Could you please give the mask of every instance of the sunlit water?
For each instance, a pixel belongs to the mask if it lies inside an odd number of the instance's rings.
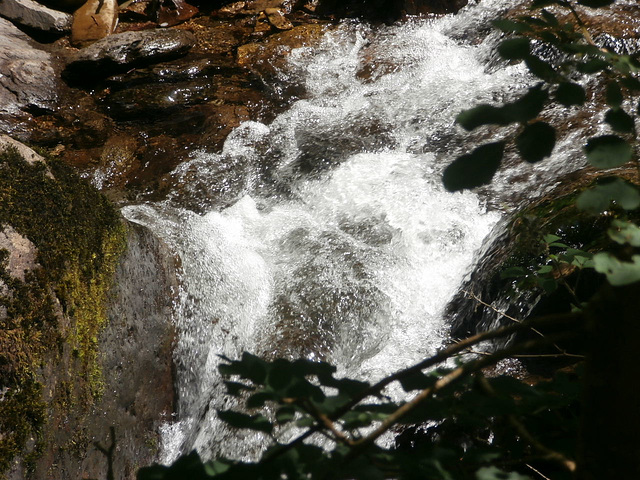
[[[173,172],[181,191],[164,203],[124,207],[127,219],[146,226],[167,242],[180,259],[181,290],[175,302],[175,321],[180,333],[175,357],[178,369],[179,421],[165,430],[165,460],[196,447],[206,456],[219,453],[237,458],[254,456],[260,448],[260,438],[227,431],[216,418],[215,410],[228,407],[217,371],[220,354],[235,358],[245,350],[270,357],[281,356],[328,360],[338,366],[339,373],[374,380],[432,354],[448,336],[442,310],[469,271],[476,250],[501,215],[473,193],[446,193],[439,180],[444,166],[464,150],[461,131],[453,124],[457,112],[478,102],[501,100],[531,83],[521,66],[487,67],[496,38],[480,35],[477,28],[492,19],[508,1],[484,0],[456,16],[409,22],[401,26],[373,29],[350,22],[327,34],[319,47],[294,50],[282,81],[295,77],[304,84],[309,96],[297,101],[271,124],[246,123],[230,135],[221,154],[194,152],[191,160]],[[236,193],[230,207],[197,214],[180,206],[183,198],[208,206],[207,195],[217,194],[234,184]],[[220,177],[220,165],[237,165],[237,178]]]

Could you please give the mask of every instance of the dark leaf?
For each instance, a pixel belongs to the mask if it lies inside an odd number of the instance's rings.
[[[531,27],[525,23],[504,19],[492,20],[492,24],[497,28],[506,33],[520,33],[532,31]]]
[[[621,165],[631,160],[633,151],[631,146],[623,139],[614,135],[606,135],[598,137],[594,137],[590,139],[585,147],[588,162],[592,165],[598,168],[613,168]]]
[[[610,67],[610,63],[600,58],[594,58],[582,63],[577,64],[577,70],[582,73],[590,74],[599,72],[606,69]]]
[[[400,379],[400,383],[405,392],[409,392],[415,390],[422,390],[426,388],[430,387],[434,384],[437,379],[432,376],[428,376],[424,374],[420,371],[417,371],[404,378]]]
[[[457,191],[465,189],[469,189],[489,183],[499,167],[501,162],[504,150],[505,142],[495,142],[478,147],[469,154],[459,157],[445,169],[443,176],[443,182],[446,189],[450,191]]]
[[[253,409],[254,408],[259,408],[263,406],[268,401],[277,401],[279,397],[270,392],[259,392],[252,395],[247,399],[246,404],[247,408]]]
[[[291,421],[295,419],[296,414],[296,410],[292,407],[282,407],[277,410],[275,417],[278,424],[283,424]]]
[[[522,158],[529,163],[536,163],[551,155],[555,144],[555,129],[547,123],[539,121],[526,126],[522,133],[520,133],[516,139],[516,146]]]
[[[552,66],[548,63],[535,56],[531,55],[524,60],[531,73],[536,76],[543,80],[550,82],[554,82],[559,76]]]
[[[621,286],[626,285],[640,281],[640,255],[633,255],[630,262],[622,261],[617,258],[608,252],[600,252],[594,256],[595,270],[606,275],[609,282],[614,286]]]
[[[270,433],[274,427],[265,416],[261,415],[257,415],[253,416],[229,410],[224,411],[219,409],[218,413],[218,417],[226,423],[233,427],[244,429],[248,429]]]
[[[243,391],[249,390],[253,390],[253,388],[245,384],[237,382],[225,381],[225,385],[227,388],[227,393],[233,396],[238,396]]]
[[[557,289],[558,285],[556,281],[552,278],[542,277],[538,277],[537,280],[538,285],[548,294],[552,293]]]
[[[535,9],[542,8],[553,5],[562,3],[558,0],[533,0],[530,5],[530,9]]]
[[[492,124],[503,125],[507,125],[512,122],[505,114],[501,108],[484,104],[461,112],[456,118],[456,122],[462,126],[465,130],[470,131],[482,125]]]
[[[622,85],[623,86],[628,89],[635,92],[640,91],[640,80],[637,79],[632,77],[623,77],[619,80]]]
[[[589,44],[568,42],[560,44],[560,48],[567,53],[578,54],[590,55],[596,57],[598,60],[602,52],[599,47]]]
[[[506,472],[494,466],[489,467],[483,467],[479,469],[476,473],[476,479],[479,480],[532,480],[531,477],[515,472]]]
[[[500,276],[502,279],[513,278],[519,278],[527,275],[528,273],[526,270],[520,267],[510,267],[501,272]]]
[[[224,376],[239,375],[239,376],[250,380],[257,384],[262,384],[266,378],[267,370],[265,361],[256,356],[246,352],[244,352],[241,361],[232,361],[228,364],[220,364],[219,369],[220,373]]]
[[[592,8],[597,8],[607,6],[615,2],[615,0],[578,0],[578,3]]]
[[[548,98],[548,94],[547,90],[543,89],[541,84],[531,87],[525,95],[513,103],[504,105],[502,109],[504,113],[512,122],[515,121],[525,123],[532,119],[536,118],[543,108]]]
[[[586,94],[584,88],[577,84],[568,82],[560,83],[555,93],[555,97],[558,102],[567,107],[574,105],[583,105],[586,99]]]
[[[282,359],[276,359],[270,367],[266,380],[266,384],[274,390],[277,391],[284,389],[292,382],[294,376],[292,364],[288,360]]]
[[[180,457],[170,466],[166,466],[156,465],[140,469],[137,474],[137,480],[176,480],[180,479],[207,480],[211,477],[206,473],[205,467],[198,454],[194,451],[189,454]]]
[[[629,115],[622,109],[612,109],[606,112],[605,116],[605,120],[615,131],[623,133],[630,133],[634,131],[635,126],[634,119]]]
[[[619,108],[624,100],[620,87],[617,82],[613,81],[608,84],[606,90],[606,100],[608,105],[613,108]]]
[[[548,11],[543,9],[541,13],[543,17],[550,26],[558,26],[559,24],[558,20],[555,15]]]
[[[593,214],[598,214],[608,209],[613,200],[625,210],[631,210],[640,207],[640,194],[636,187],[619,178],[615,178],[612,180],[604,181],[595,187],[584,192],[577,199],[576,204],[578,208]]]
[[[504,40],[498,47],[499,54],[504,58],[509,60],[522,59],[526,58],[529,54],[530,50],[529,39],[527,38],[520,37]]]

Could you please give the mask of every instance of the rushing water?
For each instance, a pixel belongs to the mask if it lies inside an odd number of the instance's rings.
[[[179,421],[166,429],[166,459],[195,447],[204,453],[251,457],[260,447],[258,438],[243,439],[221,427],[214,410],[227,407],[218,376],[219,354],[237,358],[243,349],[270,357],[280,356],[325,359],[337,365],[341,374],[376,379],[433,353],[448,335],[442,311],[468,272],[475,252],[500,216],[474,193],[446,193],[439,180],[443,167],[465,148],[453,120],[459,111],[478,102],[499,100],[530,83],[522,67],[502,65],[487,69],[495,39],[482,34],[483,27],[508,1],[485,0],[455,16],[374,29],[350,22],[327,34],[319,47],[294,50],[282,81],[295,77],[309,93],[269,125],[247,122],[230,135],[221,154],[194,152],[191,160],[173,172],[180,189],[166,202],[125,207],[124,214],[130,220],[146,226],[167,242],[180,259],[181,288],[176,297],[175,318],[180,336],[176,351],[179,399]],[[212,196],[235,191],[230,207],[206,211]],[[201,206],[198,214],[181,206],[185,196]],[[232,176],[220,176],[221,170],[234,172]]]

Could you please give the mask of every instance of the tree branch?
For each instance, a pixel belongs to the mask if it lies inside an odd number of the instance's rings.
[[[551,336],[546,338],[530,341],[515,345],[511,347],[503,349],[489,356],[470,362],[459,367],[442,377],[431,387],[424,389],[414,398],[400,407],[383,421],[378,428],[365,437],[354,442],[352,450],[347,456],[345,460],[351,459],[359,455],[365,448],[371,444],[384,433],[393,425],[428,398],[439,391],[470,374],[492,365],[503,359],[518,353],[532,349],[551,342]],[[553,335],[554,339],[560,339],[565,338],[571,334],[568,333]]]

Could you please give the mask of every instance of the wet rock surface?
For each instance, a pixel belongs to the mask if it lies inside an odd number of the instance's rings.
[[[0,132],[10,134],[21,129],[20,124],[31,119],[32,114],[56,111],[59,106],[59,93],[61,86],[59,61],[7,20],[0,18],[0,80]]]
[[[17,23],[22,26],[45,32],[62,34],[68,32],[71,28],[72,22],[72,18],[69,14],[52,9],[32,0],[3,0],[0,4],[0,16],[7,18]]]
[[[140,32],[126,32],[109,36],[82,49],[73,55],[66,67],[65,74],[68,79],[82,83],[96,79],[107,77],[111,74],[137,67],[166,60],[184,55],[195,43],[195,38],[189,32],[176,30],[148,30]]]
[[[288,72],[287,58],[295,48],[315,45],[338,17],[350,13],[339,6],[321,17],[316,2],[269,0],[232,2],[141,1],[123,6],[115,33],[111,22],[105,37],[77,50],[67,37],[40,44],[2,18],[0,23],[0,131],[30,142],[69,166],[120,205],[135,201],[167,199],[195,211],[228,206],[250,189],[270,161],[224,153],[201,169],[195,164],[176,169],[195,148],[220,153],[227,135],[243,122],[252,120],[267,123],[294,99],[305,98],[305,89]],[[109,428],[115,426],[116,451],[115,478],[134,479],[136,468],[152,461],[157,452],[159,423],[171,420],[174,404],[172,369],[173,330],[169,322],[172,294],[177,287],[174,260],[166,246],[139,227],[129,226],[127,241],[129,248],[118,264],[108,312],[109,321],[99,336],[99,362],[104,384],[103,396],[91,406],[78,404],[78,389],[73,376],[83,366],[61,334],[56,337],[63,349],[60,358],[52,346],[41,372],[44,403],[56,406],[46,427],[46,446],[34,461],[32,478],[102,478],[106,469],[106,457],[93,446],[95,441],[106,447],[111,443]],[[327,168],[322,157],[336,157],[338,149],[352,154],[393,138],[385,125],[370,123],[349,125],[346,132],[327,132],[312,126],[299,137],[302,153],[295,168],[308,175]],[[319,325],[296,319],[318,316],[305,302],[281,304],[285,336],[309,327],[308,344],[319,341]],[[20,254],[26,269],[47,268],[31,261],[37,241],[16,230],[17,238],[1,218],[0,250],[10,243],[10,265]],[[388,242],[391,234],[368,226],[344,226],[345,231],[362,231],[363,243]],[[333,306],[322,315],[333,322],[342,308],[368,309],[336,291]],[[308,279],[315,275],[312,255],[306,272],[300,271],[300,289],[320,289]],[[70,13],[81,5],[74,0],[51,0],[43,3]],[[423,2],[396,2],[405,14],[424,14]],[[26,477],[24,462],[14,462],[9,474],[11,479]],[[66,329],[70,321],[58,301],[52,313]],[[19,460],[35,450],[36,444],[27,444]],[[318,137],[328,136],[321,151],[317,151]],[[28,0],[12,0],[24,7]],[[34,152],[31,161],[43,161]],[[375,69],[362,74],[375,77]],[[84,26],[86,41],[92,37]]]

